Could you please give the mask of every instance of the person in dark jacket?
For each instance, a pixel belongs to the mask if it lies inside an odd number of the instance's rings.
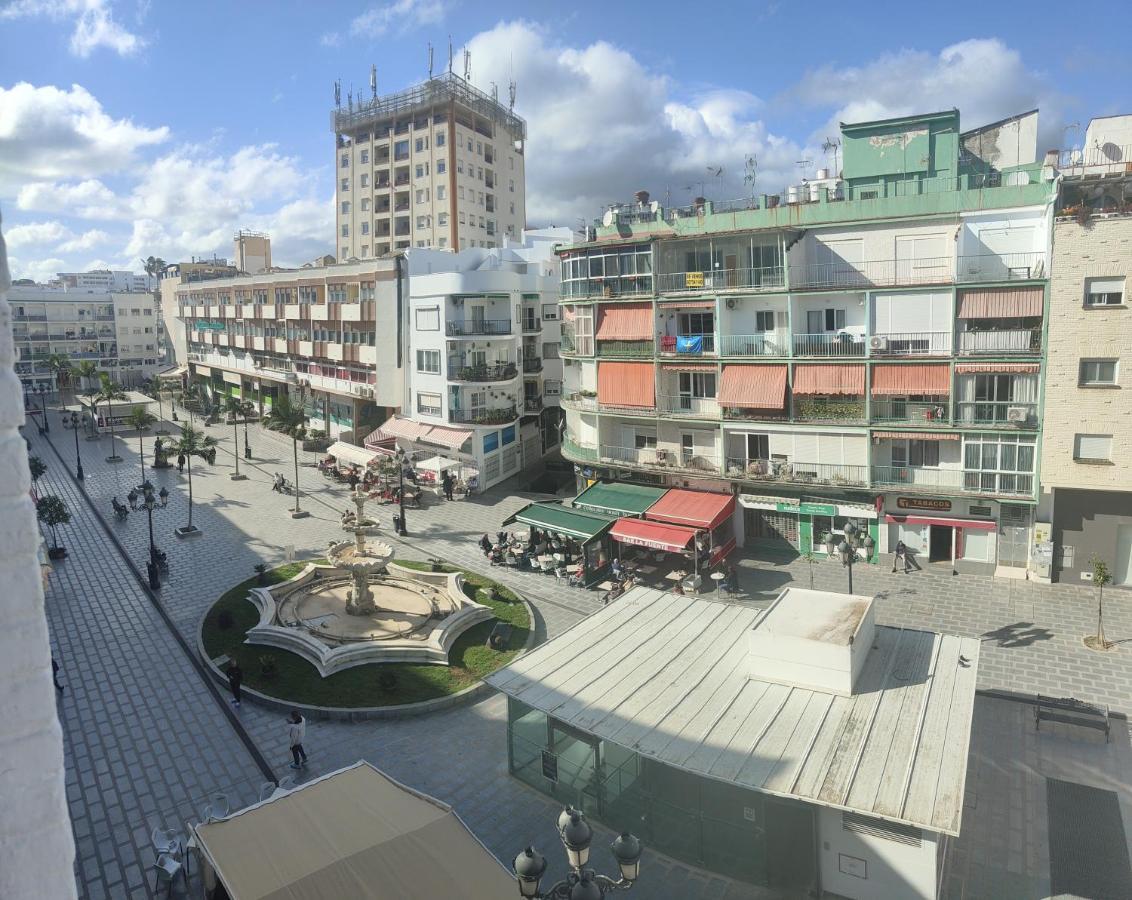
[[[234,659],[229,665],[226,672],[228,682],[233,696],[231,702],[238,708],[241,703],[241,690],[243,674],[237,662]]]
[[[452,477],[446,469],[442,474],[441,478],[443,490],[446,500],[451,501],[453,500],[453,495],[454,483]]]

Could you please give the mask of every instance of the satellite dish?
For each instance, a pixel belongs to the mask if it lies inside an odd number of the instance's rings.
[[[1102,153],[1106,159],[1111,162],[1118,162],[1122,161],[1123,155],[1122,147],[1110,142],[1106,142],[1101,148]]]

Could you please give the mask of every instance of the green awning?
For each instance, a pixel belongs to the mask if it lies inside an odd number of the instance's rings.
[[[514,521],[567,535],[586,542],[604,533],[617,519],[613,516],[571,509],[556,503],[550,504],[535,503],[526,507],[510,519],[507,524]]]
[[[633,516],[642,514],[666,493],[667,488],[639,485],[622,482],[603,482],[595,484],[577,496],[573,502],[574,507],[594,512]]]

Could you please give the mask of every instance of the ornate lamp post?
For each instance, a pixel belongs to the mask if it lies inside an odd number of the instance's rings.
[[[610,849],[620,869],[620,877],[616,880],[586,867],[593,832],[582,812],[567,805],[560,816],[558,822],[559,834],[565,848],[571,871],[566,878],[556,883],[544,892],[540,890],[540,884],[547,867],[546,859],[532,847],[528,847],[515,858],[514,869],[521,897],[543,900],[600,900],[609,892],[629,889],[639,876],[640,860],[642,849],[640,841],[628,832],[622,832],[612,843]]]
[[[78,412],[71,412],[69,419],[70,424],[74,434],[76,457],[76,479],[80,481],[84,481],[84,472],[81,460],[78,435],[80,426],[82,423]]]
[[[40,434],[48,434],[50,430],[46,412],[46,395],[51,391],[48,387],[41,383],[30,387],[27,392],[31,396],[38,396],[41,402],[41,407],[42,421],[36,425]],[[25,399],[25,401],[25,407],[31,406]]]
[[[864,549],[864,557],[866,562],[870,560],[875,543],[872,538],[867,532],[863,535],[852,522],[848,522],[844,529],[844,539],[840,544],[837,549],[844,567],[848,569],[848,593],[853,594],[853,565],[858,561],[857,548]]]
[[[398,494],[399,508],[399,521],[397,532],[400,536],[407,536],[407,530],[405,518],[404,493],[404,464],[406,455],[403,448],[398,448],[396,455],[399,477],[399,490]]]
[[[154,509],[164,509],[168,502],[168,491],[163,487],[155,496],[152,484],[146,480],[143,486],[144,498],[141,505],[147,512],[149,535],[149,560],[147,564],[147,572],[150,588],[156,590],[160,588],[161,584],[159,575],[158,552],[154,542],[152,516]]]

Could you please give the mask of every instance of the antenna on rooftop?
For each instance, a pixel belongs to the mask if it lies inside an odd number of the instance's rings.
[[[351,112],[353,109],[353,92],[352,87],[348,93],[348,108]]]
[[[491,88],[491,96],[494,103],[498,104],[498,85],[493,81],[490,82]]]
[[[453,72],[453,47],[451,38],[450,34],[448,44],[448,73],[451,75]]]
[[[709,175],[713,178],[717,179],[718,183],[718,192],[717,199],[722,199],[723,189],[723,166],[707,166],[706,168]]]
[[[334,95],[336,107],[341,108],[341,84],[340,79],[334,82]]]
[[[513,112],[515,104],[517,87],[516,83],[513,79],[509,81],[509,109]]]
[[[464,63],[464,74],[463,76],[465,81],[470,81],[471,63],[471,51],[465,47],[463,51]]]
[[[377,75],[376,64],[371,64],[370,81],[370,86],[373,99],[377,100]]]
[[[841,143],[840,139],[832,138],[827,138],[822,146],[822,150],[829,155],[832,152],[834,162],[833,167],[833,173],[834,177],[840,177],[839,161],[838,162]]]
[[[813,160],[809,158],[803,158],[803,159],[796,161],[796,165],[800,168],[803,180],[807,180],[808,176],[809,168],[812,164]]]
[[[745,184],[750,186],[751,197],[754,198],[756,194],[757,172],[757,157],[753,154],[745,159],[745,172],[743,180]]]
[[[434,63],[433,52],[433,47],[430,41],[428,44],[428,76],[430,81],[433,77],[433,67]]]

